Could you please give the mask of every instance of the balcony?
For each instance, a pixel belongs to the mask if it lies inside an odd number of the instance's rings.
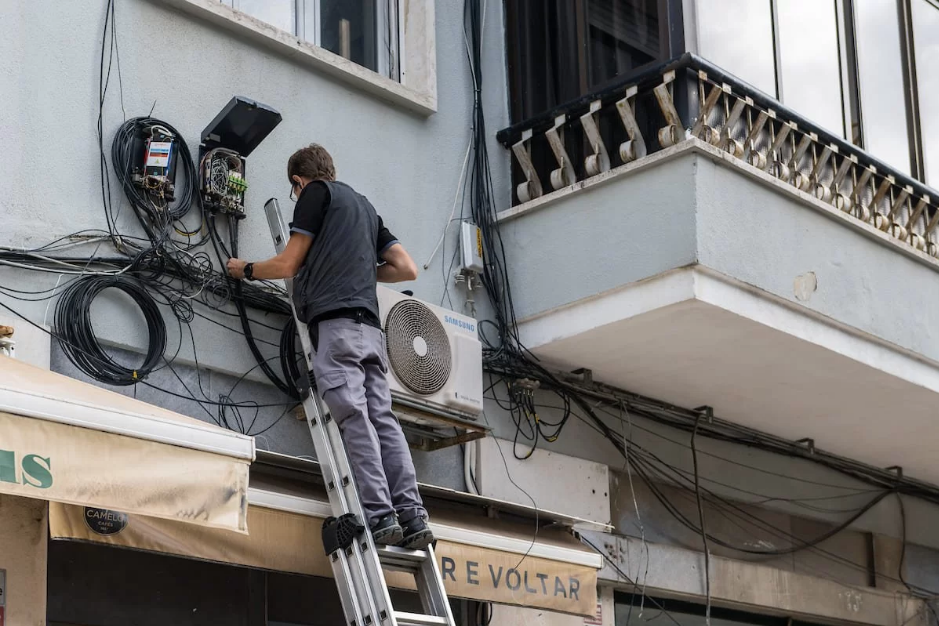
[[[514,152],[518,203],[500,214],[522,340],[531,351],[559,370],[588,368],[596,380],[687,407],[711,405],[722,418],[790,440],[813,439],[817,447],[881,467],[902,466],[907,475],[939,484],[931,442],[939,435],[939,260],[936,193],[790,111],[777,102],[691,54],[538,119],[500,132],[499,139]]]

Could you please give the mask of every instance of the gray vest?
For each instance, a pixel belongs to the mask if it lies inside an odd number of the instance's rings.
[[[310,250],[294,282],[294,301],[301,321],[308,323],[322,315],[338,309],[353,308],[364,308],[372,312],[377,319],[379,315],[377,296],[377,262],[378,215],[371,203],[343,182],[326,183],[330,193],[330,200],[320,232],[316,233]]]

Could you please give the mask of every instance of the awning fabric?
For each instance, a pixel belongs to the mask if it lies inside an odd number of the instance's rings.
[[[431,510],[432,525],[438,538],[437,556],[448,594],[452,597],[529,607],[593,617],[597,609],[597,571],[602,565],[602,558],[562,531],[541,530],[536,538],[524,525]],[[170,521],[89,510],[74,506],[52,505],[50,512],[50,532],[52,539],[71,539],[298,574],[328,577],[333,576],[321,542],[322,520],[330,514],[327,502],[264,491],[250,490],[248,520],[251,531],[248,536],[183,525]],[[403,573],[388,574],[388,585],[401,589],[414,589],[414,579]]]
[[[215,528],[247,532],[248,467],[254,457],[254,439],[0,355],[0,493],[125,512]]]

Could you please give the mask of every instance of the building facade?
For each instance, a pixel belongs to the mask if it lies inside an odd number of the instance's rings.
[[[933,623],[939,583],[939,467],[932,457],[939,381],[939,191],[939,69],[939,5],[933,0],[222,0],[103,0],[93,3],[0,2],[0,143],[7,147],[0,161],[0,306],[1,352],[0,415],[0,624],[334,624],[343,619],[319,533],[329,508],[309,434],[292,398],[284,302],[275,289],[238,291],[214,270],[228,252],[255,261],[274,252],[263,205],[272,197],[289,213],[286,159],[295,149],[316,141],[334,154],[338,177],[368,196],[423,270],[409,289],[417,299],[474,318],[483,348],[484,411],[467,423],[399,406],[440,543],[437,551],[458,624],[790,623],[898,626]],[[235,95],[279,117],[244,158],[244,218],[211,213],[186,175],[204,166],[202,145],[221,140],[202,132]],[[185,141],[176,176],[176,200],[162,206],[125,184],[121,129],[139,117]],[[165,460],[199,452],[185,461],[243,476],[244,502],[203,512],[171,502],[191,485]],[[141,486],[135,498],[82,486],[128,465],[130,458],[153,463],[124,482]],[[467,273],[460,255],[462,225],[477,224],[486,270]],[[55,494],[28,471],[71,464],[70,480],[55,475]],[[416,604],[407,582],[393,580],[396,603]],[[157,446],[123,449],[128,438]],[[92,295],[76,288],[101,279]],[[113,437],[95,445],[87,431]],[[191,194],[189,212],[173,213]]]

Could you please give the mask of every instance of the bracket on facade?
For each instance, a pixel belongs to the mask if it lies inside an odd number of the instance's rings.
[[[899,221],[901,208],[907,206],[907,202],[914,190],[910,185],[902,188],[895,198],[888,215],[890,233],[899,239],[906,241],[911,231]]]
[[[842,160],[840,165],[836,171],[831,186],[834,206],[838,209],[844,212],[850,213],[853,207],[852,197],[847,194],[842,192],[842,183],[853,166],[857,166],[858,162],[854,155],[847,155]]]
[[[594,383],[592,370],[587,368],[578,368],[570,373],[582,377],[583,384],[589,387],[593,387]]]
[[[714,85],[709,93],[700,109],[698,117],[692,129],[692,135],[704,141],[713,145],[718,145],[720,138],[720,134],[717,129],[708,125],[708,120],[711,114],[718,103],[722,94],[731,94],[731,89],[727,84],[721,85]],[[707,75],[704,71],[699,71],[699,79],[703,84],[707,84]]]
[[[543,192],[540,180],[531,159],[530,150],[527,144],[531,139],[533,135],[532,130],[530,129],[523,132],[520,141],[513,145],[512,150],[526,178],[526,182],[522,183],[518,185],[516,191],[518,199],[522,203],[528,202],[541,196]]]
[[[796,441],[795,443],[804,447],[808,452],[811,455],[815,453],[815,443],[814,439],[810,438],[804,438]]]
[[[748,97],[743,98],[737,98],[735,103],[725,123],[721,136],[721,148],[732,155],[738,158],[742,158],[744,154],[744,144],[734,138],[732,133],[743,113],[748,106],[753,106],[753,100]]]
[[[932,233],[934,228],[939,224],[939,211],[936,211],[933,215],[928,224],[926,230],[927,233]],[[924,196],[924,198],[927,202],[931,199],[927,196]]]
[[[788,181],[789,175],[789,168],[779,157],[779,152],[789,136],[790,132],[797,128],[794,124],[790,122],[783,121],[781,124],[768,153],[772,158],[767,160],[767,169],[773,168],[775,177]]]
[[[884,470],[895,473],[898,479],[903,479],[904,473],[903,475],[903,470],[902,466],[891,466],[886,468]]]
[[[919,201],[909,216],[906,227],[909,234],[909,243],[918,250],[923,251],[927,249],[927,239],[922,235],[915,232],[915,225],[920,219],[924,215],[926,207],[930,200],[928,196],[924,196]],[[923,231],[927,233],[932,231]]]
[[[831,191],[828,187],[821,183],[821,173],[829,161],[833,153],[837,153],[838,147],[834,145],[823,146],[821,154],[816,157],[814,166],[809,178],[809,182],[810,188],[813,188],[814,194],[817,198],[828,203],[831,198]]]
[[[874,224],[876,228],[885,232],[889,231],[891,223],[887,215],[879,210],[883,202],[887,197],[892,187],[895,183],[895,179],[889,175],[884,177],[877,189],[870,204],[870,208],[871,212],[874,217]]]
[[[0,355],[6,356],[11,358],[15,358],[15,350],[16,342],[13,338],[14,328],[9,326],[0,325]]]
[[[767,157],[755,148],[757,141],[765,126],[767,121],[776,119],[775,112],[771,110],[759,112],[756,120],[753,124],[744,145],[744,152],[741,158],[748,162],[752,166],[765,171],[767,162]]]
[[[861,191],[866,188],[872,177],[877,171],[871,166],[863,169],[854,187],[851,199],[851,202],[854,208],[852,214],[859,219],[865,222],[870,222],[871,212],[869,208],[864,206],[861,200]]]
[[[812,180],[802,172],[799,166],[808,149],[817,141],[817,135],[810,132],[803,135],[792,156],[790,163],[790,168],[791,174],[790,179],[796,188],[804,191],[808,191]]]
[[[556,190],[572,185],[576,182],[576,175],[571,161],[567,154],[563,139],[564,125],[568,119],[563,114],[556,117],[552,128],[547,130],[545,134],[559,167],[551,172],[550,179],[552,188]]]
[[[580,118],[587,142],[593,152],[585,160],[585,168],[588,176],[595,176],[610,169],[610,162],[608,154],[598,128],[596,117],[602,107],[602,100],[596,100],[590,103],[589,111]]]
[[[912,233],[915,224],[923,215],[930,200],[929,196],[923,196],[919,201],[914,209],[910,213],[907,223],[907,229]]]
[[[627,90],[624,98],[615,103],[629,140],[619,145],[619,154],[621,161],[625,164],[643,157],[647,155],[647,147],[636,119],[633,107],[634,98],[638,93],[638,86],[631,86]]]
[[[709,424],[713,423],[714,413],[714,408],[708,405],[703,405],[693,409],[692,411],[701,414],[701,416],[705,418]]]
[[[663,83],[655,87],[653,91],[661,111],[666,121],[666,126],[659,129],[658,134],[659,143],[664,148],[670,147],[677,144],[681,139],[682,122],[675,106],[669,86],[675,79],[675,70],[664,73]]]

